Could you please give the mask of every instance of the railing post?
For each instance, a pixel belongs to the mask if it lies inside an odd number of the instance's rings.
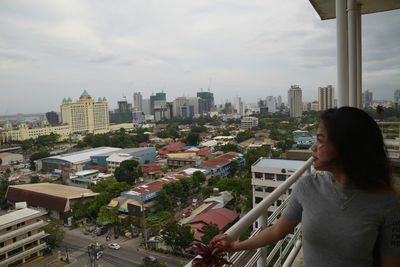
[[[265,267],[266,265],[267,251],[267,247],[262,247],[262,248],[257,249],[261,251],[261,255],[259,259],[257,261],[257,267]],[[265,215],[261,215],[257,220],[258,227],[262,229],[265,229],[267,226],[267,218]]]

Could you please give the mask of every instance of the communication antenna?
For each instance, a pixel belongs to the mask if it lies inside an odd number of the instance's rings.
[[[210,92],[210,90],[212,82],[212,78],[210,77],[209,79],[208,92]]]

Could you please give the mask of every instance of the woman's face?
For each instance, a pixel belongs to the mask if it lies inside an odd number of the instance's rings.
[[[317,137],[316,142],[311,148],[312,152],[312,156],[314,164],[314,167],[316,170],[329,171],[333,172],[338,165],[338,155],[335,148],[333,144],[328,137],[328,133],[324,125],[321,123],[317,130]]]

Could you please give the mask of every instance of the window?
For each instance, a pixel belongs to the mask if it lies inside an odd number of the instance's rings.
[[[282,200],[278,200],[276,201],[277,205],[275,206],[280,206],[282,204]]]
[[[275,188],[273,187],[268,187],[270,186],[266,187],[265,188],[265,192],[266,192],[270,193],[274,191]]]
[[[263,186],[255,186],[254,190],[255,188],[255,191],[259,192],[263,192]]]
[[[275,177],[276,176],[272,173],[266,173],[266,178],[269,179],[274,179]]]
[[[257,172],[255,172],[255,178],[262,179],[263,177],[263,173]]]
[[[280,181],[285,181],[286,179],[286,175],[280,174],[277,175],[277,180]]]
[[[264,198],[259,197],[255,197],[255,202],[256,204],[260,203],[263,199]]]
[[[13,240],[13,242],[16,242],[16,237],[14,237]]]
[[[8,227],[7,226],[6,231],[10,231],[12,228],[13,227]]]

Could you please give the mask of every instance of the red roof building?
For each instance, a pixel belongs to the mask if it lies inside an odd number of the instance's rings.
[[[219,228],[220,232],[224,230],[224,228],[234,221],[239,217],[239,214],[231,210],[224,208],[218,208],[216,209],[211,209],[196,216],[191,220],[187,222],[192,228],[196,229],[195,239],[201,241],[201,237],[202,237],[204,233],[202,230],[203,227],[212,223],[216,224]]]

